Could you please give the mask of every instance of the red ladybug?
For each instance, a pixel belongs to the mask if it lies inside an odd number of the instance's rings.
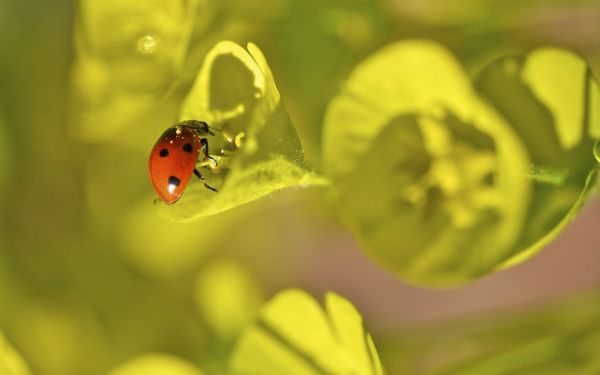
[[[201,179],[206,187],[213,191],[218,191],[206,184],[202,176],[196,167],[199,155],[202,147],[204,156],[216,165],[216,160],[208,155],[208,141],[204,136],[213,134],[206,122],[194,120],[187,120],[167,129],[158,140],[150,153],[148,166],[150,179],[155,190],[162,201],[169,205],[174,204],[182,195],[193,173]]]

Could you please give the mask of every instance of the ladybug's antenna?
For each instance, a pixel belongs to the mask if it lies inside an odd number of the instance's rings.
[[[203,124],[206,124],[206,125],[209,130],[208,129],[209,134],[213,135],[215,135],[211,133],[211,129],[212,130],[219,132],[222,132],[222,130],[217,128],[213,127],[205,123]]]
[[[196,120],[190,119],[192,120],[185,120],[181,121],[178,125],[181,126],[185,126],[194,128],[198,131],[210,134],[210,135],[214,135],[213,131],[222,132],[222,130],[216,128],[209,125],[204,121]]]
[[[208,126],[209,129],[214,130],[220,132],[222,132],[222,130],[211,126]]]

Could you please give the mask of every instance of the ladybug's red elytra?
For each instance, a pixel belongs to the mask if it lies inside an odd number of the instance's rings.
[[[193,173],[203,181],[205,187],[213,191],[218,191],[206,183],[196,166],[200,152],[203,148],[203,155],[216,165],[216,160],[209,155],[208,142],[205,135],[214,135],[206,122],[195,120],[187,120],[167,129],[160,137],[150,152],[148,167],[150,179],[154,188],[160,199],[168,205],[173,204],[179,200]]]

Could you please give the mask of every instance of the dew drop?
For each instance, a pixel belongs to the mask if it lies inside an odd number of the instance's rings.
[[[245,132],[241,132],[237,134],[234,141],[236,148],[241,148],[243,143],[244,138],[246,137],[246,133]]]
[[[150,35],[145,35],[141,37],[140,37],[137,42],[137,51],[142,54],[147,55],[154,54],[152,53],[156,52],[157,46],[157,42],[155,38]]]

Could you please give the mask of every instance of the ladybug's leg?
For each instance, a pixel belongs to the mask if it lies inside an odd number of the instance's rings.
[[[212,191],[217,192],[217,189],[214,188],[210,186],[205,182],[204,178],[201,174],[198,169],[194,168],[193,172],[203,183],[206,188]]]
[[[205,138],[201,138],[200,141],[200,147],[203,148],[204,148],[204,154],[207,159],[211,160],[215,167],[218,165],[218,161],[209,155],[209,151],[208,140]]]

